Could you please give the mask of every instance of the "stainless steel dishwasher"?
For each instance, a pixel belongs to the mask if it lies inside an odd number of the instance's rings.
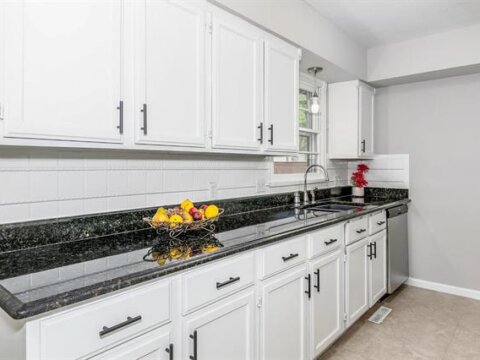
[[[407,217],[408,209],[408,205],[402,205],[387,209],[387,233],[388,237],[387,244],[387,251],[388,255],[387,264],[388,268],[387,273],[388,279],[387,283],[388,287],[388,293],[391,294],[408,279],[409,275],[408,241],[408,222]]]

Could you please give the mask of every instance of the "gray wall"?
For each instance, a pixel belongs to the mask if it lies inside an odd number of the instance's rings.
[[[376,152],[384,154],[410,154],[410,195],[413,201],[410,207],[410,247],[411,277],[480,291],[480,74],[387,87],[378,89],[376,100]]]

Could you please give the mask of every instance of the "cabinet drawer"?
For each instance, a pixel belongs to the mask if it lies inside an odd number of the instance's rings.
[[[261,252],[261,258],[262,264],[261,275],[263,279],[273,274],[284,270],[300,263],[304,262],[307,256],[306,238],[303,236],[283,242],[279,244],[263,248]]]
[[[386,227],[386,215],[385,210],[381,212],[376,214],[371,215],[369,218],[369,234],[371,235],[379,232],[385,229]]]
[[[39,320],[40,342],[40,359],[76,359],[110,347],[114,344],[137,335],[153,327],[170,321],[170,303],[171,281],[167,280],[160,283],[140,288],[115,296],[89,304]]]
[[[368,236],[368,217],[361,217],[361,218],[353,220],[347,223],[345,229],[345,244],[349,244]]]
[[[312,258],[335,249],[339,248],[344,242],[344,223],[336,225],[319,230],[308,234],[308,238],[310,250],[309,258]]]
[[[184,275],[182,279],[183,297],[183,314],[187,313],[217,299],[235,291],[253,284],[255,277],[255,268],[254,253],[252,253],[233,259],[225,260],[217,263],[213,263],[200,269],[194,270]]]

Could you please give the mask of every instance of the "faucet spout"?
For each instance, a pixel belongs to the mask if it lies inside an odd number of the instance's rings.
[[[304,205],[307,205],[309,202],[309,197],[307,189],[308,181],[308,175],[311,169],[318,167],[319,168],[323,171],[325,179],[324,178],[323,182],[329,182],[329,177],[328,172],[325,167],[319,164],[313,164],[308,167],[307,168],[304,175]]]

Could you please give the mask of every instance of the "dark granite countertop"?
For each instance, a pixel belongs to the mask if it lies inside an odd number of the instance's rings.
[[[366,194],[363,205],[356,209],[338,213],[316,214],[292,206],[292,193],[219,202],[226,210],[216,225],[216,230],[213,236],[202,239],[195,233],[183,242],[171,241],[166,234],[159,234],[141,222],[142,217],[153,214],[151,209],[54,221],[48,221],[0,227],[0,306],[14,319],[26,318],[186,269],[211,261],[259,247],[326,226],[408,202],[408,191],[394,190],[389,191],[370,189]],[[317,204],[332,201],[347,203],[359,202],[348,194],[350,188],[342,188],[337,191],[319,191]]]

